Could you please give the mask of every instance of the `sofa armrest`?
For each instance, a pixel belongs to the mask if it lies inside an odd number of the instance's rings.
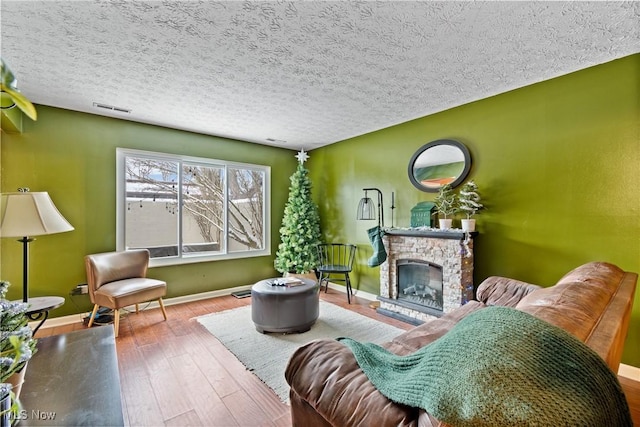
[[[285,377],[291,388],[292,419],[296,419],[297,412],[308,412],[311,408],[330,425],[339,426],[367,425],[414,426],[418,423],[419,409],[393,403],[377,390],[359,367],[350,349],[337,341],[325,339],[314,341],[299,348],[290,359],[285,372]],[[313,425],[323,425],[317,422]]]
[[[484,280],[479,286],[476,293],[476,299],[482,302],[488,306],[502,306],[515,307],[522,298],[534,291],[541,288],[540,286],[509,278],[495,276],[491,276]]]

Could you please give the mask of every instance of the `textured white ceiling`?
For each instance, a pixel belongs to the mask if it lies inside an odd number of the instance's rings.
[[[19,88],[35,103],[295,149],[304,148],[308,150],[618,58],[640,52],[640,2],[351,2],[129,1],[1,1],[1,54],[18,78]],[[129,114],[96,108],[94,102],[132,110]]]

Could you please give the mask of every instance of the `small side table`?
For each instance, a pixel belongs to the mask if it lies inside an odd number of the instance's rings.
[[[32,332],[34,336],[38,330],[44,323],[47,319],[49,315],[49,311],[59,307],[65,303],[65,299],[63,297],[53,296],[48,296],[44,297],[36,297],[28,299],[29,308],[26,314],[29,319],[33,321],[39,321],[38,324]]]

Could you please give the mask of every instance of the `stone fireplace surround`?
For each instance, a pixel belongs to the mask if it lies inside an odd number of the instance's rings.
[[[377,310],[381,313],[416,325],[441,316],[459,307],[473,298],[473,238],[477,233],[466,233],[461,230],[453,229],[449,230],[414,228],[406,229],[394,228],[385,230],[383,240],[388,259],[380,267],[380,306]],[[443,275],[443,311],[439,311],[418,306],[398,299],[397,268],[397,261],[407,259],[426,261],[441,266]]]

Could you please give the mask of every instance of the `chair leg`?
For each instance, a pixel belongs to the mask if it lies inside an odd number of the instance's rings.
[[[327,276],[322,278],[322,282],[323,280],[325,284],[325,293],[329,292],[328,291],[329,275],[328,273]]]
[[[90,319],[88,323],[88,328],[91,328],[99,307],[97,304],[94,304],[94,307],[92,312],[90,316]]]
[[[119,309],[114,309],[113,316],[114,326],[114,330],[115,336],[117,339],[119,331],[120,315]]]
[[[138,305],[136,302],[135,307],[136,314],[139,314],[139,303]]]
[[[345,273],[346,291],[348,300],[348,304],[350,304],[350,298],[352,294],[352,289],[351,287],[350,278],[348,273]]]
[[[167,316],[164,305],[162,298],[160,298],[158,299],[159,305],[160,307],[165,321],[166,319],[167,321]]]

